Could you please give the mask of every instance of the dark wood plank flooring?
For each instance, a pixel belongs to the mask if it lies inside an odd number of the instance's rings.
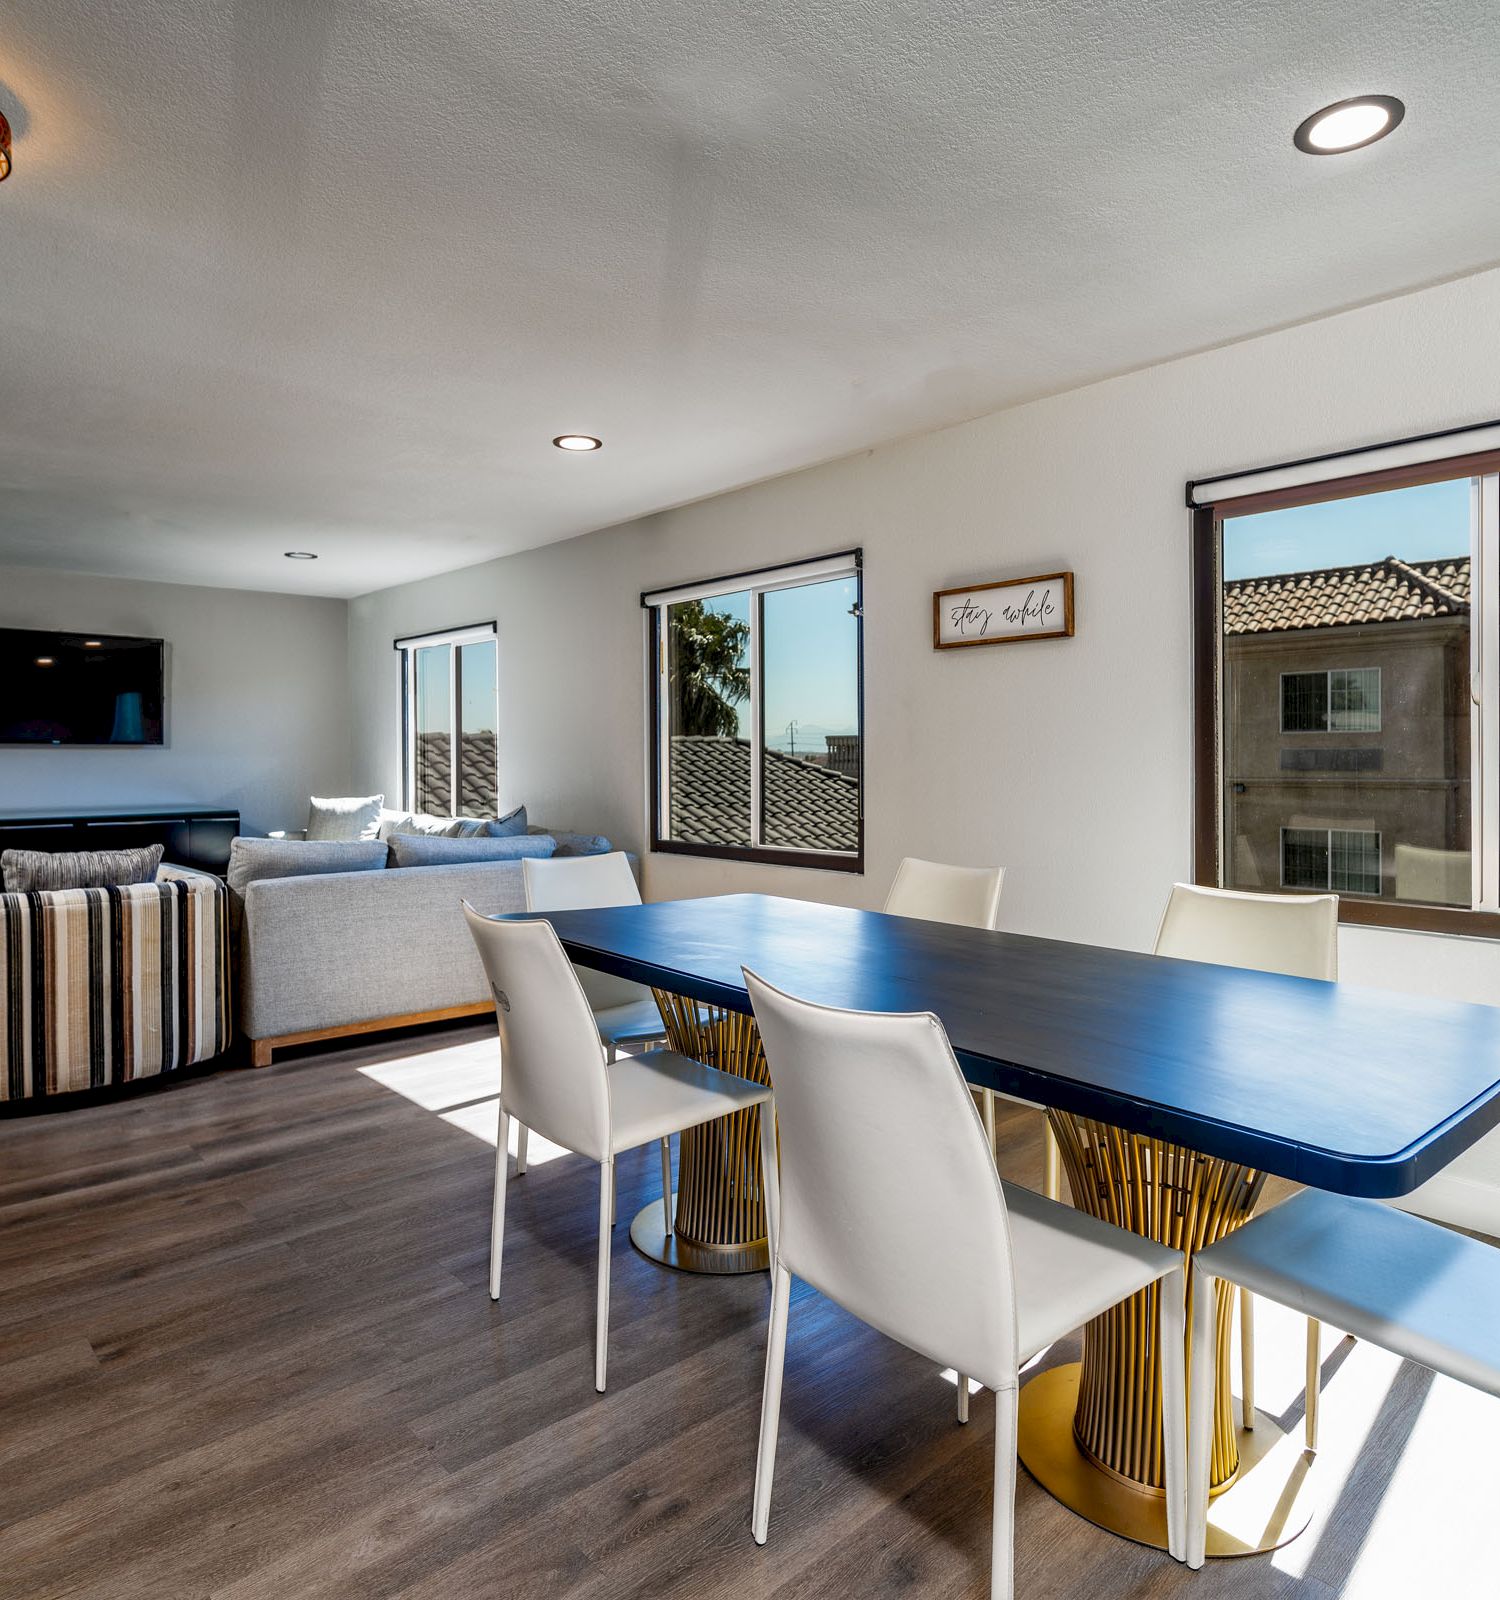
[[[621,1162],[609,1395],[596,1397],[590,1380],[596,1168],[567,1156],[541,1162],[511,1189],[504,1308],[484,1294],[493,1151],[472,1130],[494,1121],[472,1091],[495,1046],[488,1027],[305,1051],[260,1071],[226,1070],[112,1103],[0,1122],[0,1595],[6,1600],[466,1600],[471,1597],[851,1597],[987,1595],[991,1408],[978,1396],[969,1428],[953,1423],[951,1386],[925,1364],[800,1287],[795,1303],[771,1543],[758,1550],[747,1531],[766,1309],[765,1278],[709,1279],[663,1272],[631,1250],[627,1222],[658,1190],[656,1155],[641,1151]],[[1343,1490],[1296,1557],[1215,1563],[1198,1575],[1081,1522],[1021,1475],[1016,1573],[1023,1600],[1192,1595],[1198,1600],[1383,1592],[1354,1582],[1374,1524],[1406,1517],[1398,1468],[1433,1380],[1403,1367],[1380,1398]],[[1003,1118],[1006,1176],[1040,1182],[1038,1121],[1017,1109]],[[1434,1530],[1424,1519],[1403,1537],[1464,1552],[1456,1530]],[[426,1077],[425,1105],[386,1084]],[[446,1100],[440,1079],[450,1063],[458,1086]]]

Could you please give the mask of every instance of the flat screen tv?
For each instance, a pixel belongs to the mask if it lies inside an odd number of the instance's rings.
[[[161,745],[164,741],[164,645],[160,639],[0,628],[0,743],[64,745]]]

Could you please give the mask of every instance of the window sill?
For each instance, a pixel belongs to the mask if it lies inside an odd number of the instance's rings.
[[[1500,913],[1450,907],[1398,904],[1340,898],[1339,921],[1345,925],[1379,927],[1400,931],[1449,934],[1473,938],[1500,939]]]
[[[653,839],[650,848],[653,854],[692,856],[709,859],[863,875],[864,863],[862,850],[852,854],[761,847],[721,846],[688,843],[683,841]]]

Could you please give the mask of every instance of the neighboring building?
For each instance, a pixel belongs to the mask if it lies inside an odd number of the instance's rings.
[[[1393,556],[1378,562],[1227,582],[1223,585],[1225,881],[1230,887],[1316,889],[1457,904],[1470,902],[1469,557],[1408,564]]]
[[[674,735],[670,747],[670,837],[690,843],[732,846],[750,843],[751,748],[748,739]],[[763,843],[775,847],[855,853],[859,846],[859,778],[773,749],[766,749],[764,770]]]
[[[855,780],[861,778],[862,740],[859,735],[838,735],[830,734],[825,736],[827,751],[823,764]]]

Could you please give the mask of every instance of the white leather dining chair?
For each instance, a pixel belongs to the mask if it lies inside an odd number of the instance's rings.
[[[616,851],[592,856],[540,858],[524,858],[521,863],[526,910],[542,912],[635,905],[642,904],[638,886],[625,852]],[[650,988],[589,968],[575,968],[594,1015],[610,1061],[622,1046],[664,1041],[667,1033]]]
[[[499,1298],[503,1249],[509,1118],[516,1117],[558,1145],[601,1163],[598,1258],[595,1387],[605,1391],[614,1159],[617,1154],[768,1100],[769,1088],[663,1049],[608,1062],[587,998],[551,924],[543,920],[519,922],[483,917],[466,902],[463,908],[494,996],[501,1051],[501,1083],[488,1290],[493,1301]]]
[[[1153,946],[1156,955],[1330,981],[1337,980],[1338,898],[1333,895],[1280,895],[1236,891],[1179,883],[1172,887]],[[1240,1298],[1242,1425],[1248,1429],[1254,1426],[1254,1327],[1252,1290],[1242,1287]],[[1305,1436],[1309,1448],[1316,1448],[1318,1384],[1321,1371],[1321,1339],[1318,1321],[1310,1319],[1307,1328]]]
[[[523,858],[521,865],[526,910],[545,912],[641,904],[641,896],[626,854],[617,851],[592,856],[539,858]],[[595,1018],[609,1061],[613,1062],[623,1046],[641,1047],[666,1042],[666,1029],[649,988],[593,969],[574,967]],[[672,1224],[670,1147],[663,1152],[666,1226],[670,1233]],[[517,1132],[517,1175],[524,1175],[527,1167],[528,1131],[523,1123]]]
[[[1393,1353],[1493,1395],[1500,1395],[1500,1253],[1492,1247],[1376,1201],[1305,1190],[1196,1255],[1193,1268],[1193,1352],[1215,1350],[1216,1280],[1225,1280],[1332,1324]],[[1204,1562],[1211,1465],[1215,1361],[1200,1356],[1192,1362],[1188,1480],[1187,1561],[1192,1568]]]
[[[893,880],[883,908],[886,913],[911,918],[993,930],[996,926],[1005,868],[970,868],[904,857]]]
[[[883,907],[885,914],[991,930],[996,930],[1005,869],[963,867],[908,857],[901,861]],[[1056,1200],[1060,1194],[1059,1151],[1049,1125],[1044,1123],[1044,1194]],[[995,1136],[995,1090],[980,1090],[985,1129],[993,1149]],[[1016,1100],[1032,1109],[1042,1110],[1031,1101]]]
[[[745,978],[766,1052],[774,1101],[761,1120],[772,1257],[772,1293],[752,1523],[755,1541],[766,1542],[780,1412],[791,1278],[793,1273],[867,1323],[939,1365],[972,1374],[996,1395],[991,1597],[1011,1597],[1019,1368],[1040,1350],[1131,1294],[1158,1284],[1165,1489],[1171,1554],[1185,1555],[1185,1344],[1182,1257],[1177,1251],[1000,1180],[964,1076],[936,1016],[838,1011],[786,995],[747,970]]]

